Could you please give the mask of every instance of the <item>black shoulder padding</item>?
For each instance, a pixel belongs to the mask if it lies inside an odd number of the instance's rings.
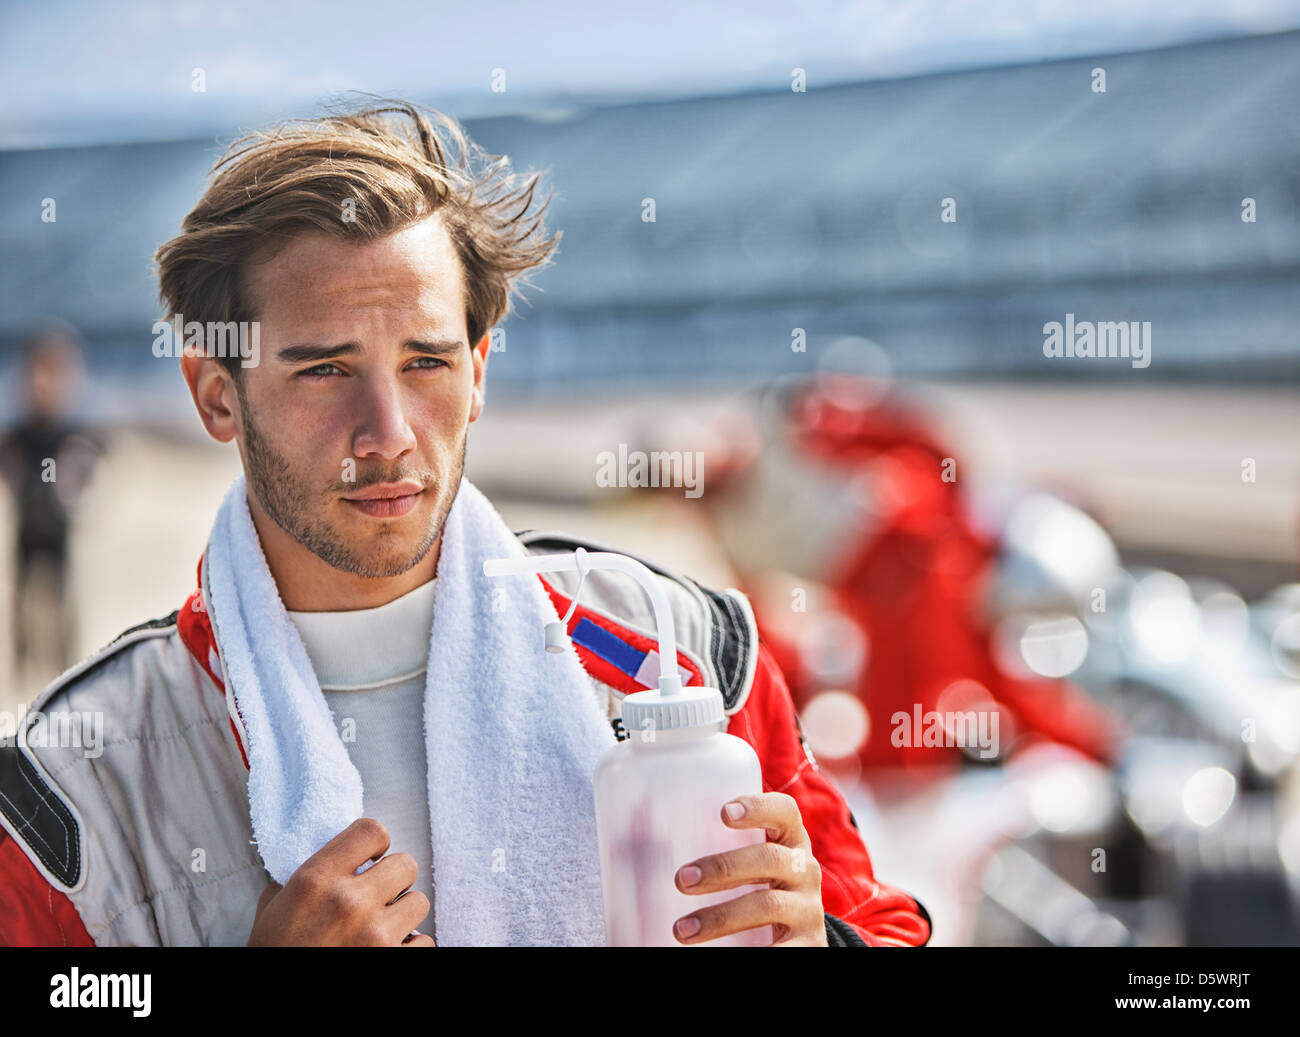
[[[695,585],[713,613],[711,656],[718,673],[726,710],[733,709],[745,690],[744,685],[750,654],[757,650],[740,606],[732,596]]]
[[[32,764],[23,750],[10,739],[0,746],[0,808],[15,834],[35,854],[50,873],[66,886],[75,886],[79,880],[81,867],[80,834],[76,821],[68,807]]]
[[[688,590],[708,609],[712,619],[709,658],[718,677],[726,711],[732,710],[746,690],[745,679],[750,667],[751,656],[757,649],[742,607],[733,596],[703,587],[690,578],[678,574],[640,555],[595,541],[552,530],[522,530],[514,534],[526,548],[544,551],[569,552],[580,546],[589,551],[608,551],[623,554],[640,562],[659,575],[677,582]]]
[[[69,887],[76,886],[81,874],[80,830],[70,808],[47,782],[18,743],[16,735],[0,741],[0,809],[17,837],[58,881]],[[62,676],[41,695],[47,701],[104,665],[120,651],[120,643],[130,635],[146,630],[164,630],[176,625],[179,609],[169,615],[146,621],[126,629],[92,656]]]
[[[166,616],[153,619],[140,623],[128,628],[117,635],[106,647],[110,647],[117,642],[130,635],[139,631],[149,629],[164,629],[177,624],[179,608]]]

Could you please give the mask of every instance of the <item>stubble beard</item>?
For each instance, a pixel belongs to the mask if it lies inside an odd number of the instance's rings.
[[[365,578],[386,578],[401,575],[423,561],[439,537],[456,495],[463,473],[467,443],[467,427],[463,432],[455,476],[439,485],[435,471],[403,465],[392,470],[370,469],[365,478],[350,483],[341,481],[326,494],[317,493],[260,431],[237,378],[237,391],[243,416],[245,465],[249,486],[264,510],[286,533],[332,567]],[[378,483],[394,482],[410,478],[426,488],[424,493],[439,492],[430,523],[413,551],[397,555],[372,546],[361,550],[322,515],[322,500],[333,500],[335,494],[353,492]]]

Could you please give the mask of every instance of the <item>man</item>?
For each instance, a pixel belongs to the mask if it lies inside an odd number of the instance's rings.
[[[22,387],[24,414],[0,441],[0,471],[12,491],[16,508],[18,560],[15,583],[16,601],[24,606],[14,608],[15,662],[20,671],[34,663],[46,663],[42,681],[75,661],[67,651],[76,638],[74,613],[65,601],[70,524],[74,507],[92,476],[100,447],[94,434],[68,413],[83,359],[80,334],[71,325],[58,320],[38,330],[23,356]],[[50,613],[42,615],[31,606],[44,598],[51,603]],[[36,641],[49,641],[49,650],[37,651]]]
[[[481,560],[500,520],[462,474],[468,426],[482,413],[490,329],[506,316],[515,279],[549,260],[558,237],[543,238],[542,212],[530,213],[536,177],[521,183],[502,162],[487,162],[452,120],[402,104],[288,126],[235,147],[177,237],[159,250],[161,293],[179,327],[258,321],[257,356],[186,348],[180,367],[208,434],[238,446],[245,475],[224,502],[199,569],[199,587],[174,615],[133,628],[47,689],[31,712],[105,713],[103,751],[96,757],[41,737],[0,751],[0,874],[4,879],[0,943],[401,945],[601,942],[589,783],[593,754],[617,738],[620,697],[653,685],[658,669],[649,606],[615,574],[589,573],[567,626],[575,652],[534,677],[539,631],[519,627],[569,612],[578,583],[557,577],[484,598]],[[676,880],[683,898],[765,881],[771,888],[686,913],[673,935],[687,945],[771,924],[775,945],[920,945],[929,939],[929,918],[910,896],[878,883],[848,807],[806,750],[784,680],[758,637],[745,599],[657,570],[675,615],[684,676],[722,690],[730,731],[752,744],[762,763],[764,793],[739,799],[744,815],[723,823],[767,830],[767,843],[682,864]],[[584,545],[561,534],[505,532],[513,552],[556,553]],[[533,706],[525,722],[506,706]]]

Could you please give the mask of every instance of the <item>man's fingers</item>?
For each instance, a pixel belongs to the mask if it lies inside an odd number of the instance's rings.
[[[368,861],[380,858],[387,852],[391,840],[385,826],[376,819],[363,817],[357,819],[327,843],[303,864],[303,868],[320,867],[330,873],[345,871],[349,875]]]
[[[361,883],[373,889],[382,899],[382,904],[389,904],[403,892],[411,887],[419,876],[418,865],[413,856],[408,853],[394,853],[386,856],[358,878]]]
[[[393,903],[385,908],[386,924],[391,924],[394,931],[394,942],[399,942],[427,918],[430,908],[428,897],[418,891],[412,890],[402,895]]]
[[[721,813],[724,823],[733,828],[747,828],[762,827],[768,830],[768,839],[789,846],[799,845],[807,838],[797,801],[785,793],[774,792],[757,795],[738,796],[723,807]],[[743,816],[733,819],[728,811],[734,804],[739,804],[745,808]]]
[[[709,906],[687,915],[684,919],[699,919],[700,927],[690,936],[688,928],[683,928],[683,918],[674,923],[673,933],[678,942],[693,944],[773,924],[774,943],[796,928],[801,921],[802,899],[798,894],[777,890],[760,890],[751,892],[723,903]]]
[[[768,882],[779,888],[789,889],[805,887],[820,889],[820,867],[811,854],[801,847],[788,847],[776,842],[768,842],[700,858],[681,867],[675,875],[675,884],[680,891],[689,894],[709,893],[753,883]]]

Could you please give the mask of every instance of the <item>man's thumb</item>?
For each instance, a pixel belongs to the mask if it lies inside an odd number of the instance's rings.
[[[260,913],[271,898],[272,898],[284,888],[277,883],[271,882],[261,894],[257,907],[257,912]]]

